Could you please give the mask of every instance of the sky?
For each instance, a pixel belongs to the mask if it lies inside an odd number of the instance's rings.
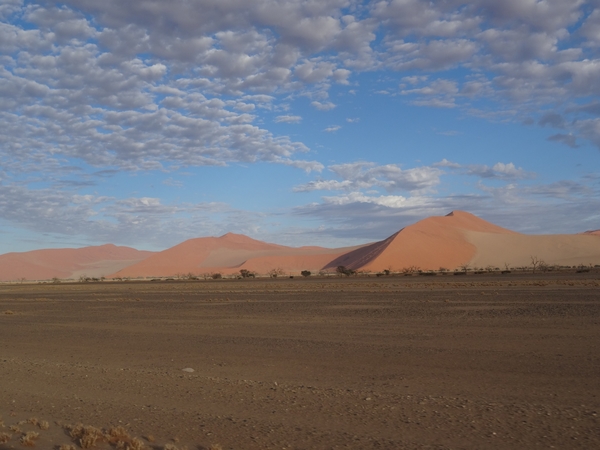
[[[90,0],[44,1],[0,0],[0,253],[109,243],[159,251],[191,238],[235,232],[282,245],[340,247],[384,239],[404,227],[429,216],[464,210],[506,228],[529,234],[574,233],[600,228],[600,0],[386,0],[369,2],[349,0]]]

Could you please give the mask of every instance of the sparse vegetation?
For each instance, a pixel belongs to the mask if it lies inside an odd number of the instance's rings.
[[[536,256],[531,256],[531,264],[533,273],[535,273],[537,268],[539,268],[540,264],[545,264],[543,261]]]
[[[218,273],[213,273],[211,276],[211,277],[213,280],[222,279],[222,274],[217,272]]]
[[[356,274],[357,273],[353,270],[345,267],[346,266],[341,265],[336,268],[336,272],[340,275],[344,275],[348,276]]]
[[[29,432],[23,434],[20,439],[19,441],[22,445],[27,446],[33,446],[35,445],[35,441],[39,438],[39,433],[33,431],[29,431]]]
[[[421,270],[419,266],[413,265],[409,266],[402,269],[402,273],[406,276],[407,275],[411,275],[420,271]]]
[[[240,272],[242,278],[255,278],[255,274],[252,272],[246,269],[241,269]]]
[[[0,444],[3,443],[9,442],[11,439],[12,435],[8,433],[4,432],[3,432],[1,433],[0,434]]]
[[[309,277],[311,274],[311,272],[307,270],[303,270],[301,273],[301,275],[305,277]]]
[[[270,270],[268,273],[270,277],[275,278],[279,276],[285,275],[285,271],[282,268],[278,267],[280,268],[275,268]]]

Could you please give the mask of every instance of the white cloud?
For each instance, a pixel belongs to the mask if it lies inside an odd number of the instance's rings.
[[[335,126],[329,126],[322,131],[330,133],[338,131],[340,128],[341,130],[341,126],[337,125],[333,125]]]
[[[498,162],[491,167],[486,165],[476,164],[462,165],[448,160],[444,158],[442,161],[433,164],[434,167],[442,167],[461,172],[467,175],[471,175],[486,179],[495,179],[507,181],[513,181],[517,180],[530,179],[535,177],[535,173],[525,171],[524,169],[516,167],[513,162],[507,163]]]
[[[430,190],[438,184],[442,172],[434,167],[421,167],[403,170],[399,166],[391,164],[382,166],[367,162],[350,163],[328,166],[329,171],[335,174],[342,181],[334,180],[323,180],[313,181],[295,188],[295,192],[305,192],[317,190],[338,190],[357,191],[375,187],[384,189],[389,192],[408,191],[413,192]]]
[[[330,102],[324,102],[314,101],[310,103],[312,106],[321,111],[328,111],[333,109],[337,106],[334,103]]]
[[[299,123],[303,120],[301,116],[293,115],[282,115],[276,117],[275,120],[276,123]]]

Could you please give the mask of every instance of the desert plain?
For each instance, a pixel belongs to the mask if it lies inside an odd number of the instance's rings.
[[[106,430],[120,426],[150,449],[306,449],[448,449],[600,448],[600,274],[596,268],[582,274],[574,271],[472,275],[328,277],[184,281],[147,281],[0,285],[0,432],[10,436],[0,449],[26,448],[19,441],[28,430],[40,433],[32,443],[36,449],[58,449],[62,445],[81,446],[66,427],[80,423]],[[100,440],[94,448],[116,448]],[[39,429],[41,421],[48,421],[49,429]]]

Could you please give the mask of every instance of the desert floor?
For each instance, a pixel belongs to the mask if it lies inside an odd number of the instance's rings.
[[[600,448],[600,272],[583,274],[567,273],[414,277],[225,280],[186,282],[137,282],[77,284],[0,285],[0,417],[10,438],[0,449],[21,448],[20,433],[36,428],[40,435],[34,447],[47,449],[73,443],[61,426],[78,423],[104,428],[121,425],[133,435],[145,438],[147,448],[160,449],[167,443],[193,450],[219,444],[224,449],[449,449]],[[10,432],[8,427],[33,417],[50,422],[48,431],[29,424],[19,426],[21,432]]]

